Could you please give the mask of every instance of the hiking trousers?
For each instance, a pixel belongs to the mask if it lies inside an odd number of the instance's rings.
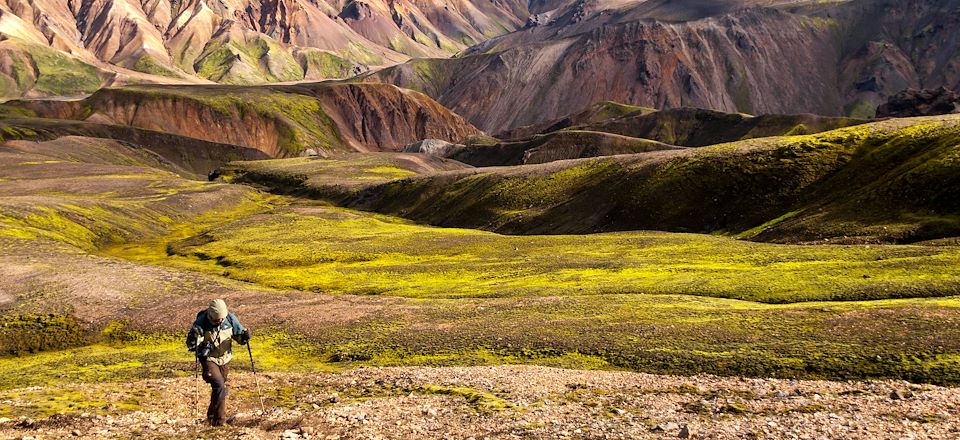
[[[211,388],[210,402],[207,413],[207,421],[210,425],[217,426],[225,425],[226,419],[226,399],[228,392],[226,385],[228,370],[228,365],[218,365],[211,361],[206,361],[202,363],[202,376],[204,381],[210,384]]]

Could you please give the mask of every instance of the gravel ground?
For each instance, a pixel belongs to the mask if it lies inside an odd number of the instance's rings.
[[[112,403],[96,412],[59,414],[43,419],[0,419],[0,438],[123,438],[354,439],[586,439],[685,438],[714,439],[960,439],[960,389],[912,384],[898,381],[842,382],[728,378],[708,376],[683,377],[621,372],[569,370],[532,366],[494,366],[490,367],[406,368],[362,368],[339,373],[293,374],[265,373],[259,377],[265,397],[267,414],[260,414],[253,375],[237,370],[231,378],[230,410],[236,412],[229,427],[212,428],[196,425],[193,377],[118,384],[80,384],[59,388],[60,392],[77,392],[110,402],[143,396],[141,410],[130,412],[111,411]],[[43,389],[24,389],[19,398],[0,403],[14,407],[36,405],[28,396]]]

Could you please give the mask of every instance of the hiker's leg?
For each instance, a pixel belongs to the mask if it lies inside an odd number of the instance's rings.
[[[227,392],[225,384],[226,380],[224,368],[210,361],[203,362],[203,379],[211,385],[211,394],[207,414],[207,421],[213,425],[222,425],[225,420],[224,414],[225,410],[223,406]]]
[[[226,385],[229,369],[227,365],[219,366],[220,372],[223,379],[223,384],[219,390],[217,406],[214,416],[216,425],[221,425],[225,424],[227,419],[226,414],[226,398],[228,394],[228,389]]]

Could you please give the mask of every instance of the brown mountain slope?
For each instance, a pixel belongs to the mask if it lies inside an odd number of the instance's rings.
[[[147,79],[157,82],[200,79],[226,83],[245,84],[348,76],[373,67],[396,64],[414,56],[447,56],[486,39],[520,28],[528,13],[524,1],[429,1],[255,0],[0,0],[0,39],[11,42],[0,46],[0,59],[7,59],[0,71],[0,97],[15,97],[28,93],[43,95],[90,90],[90,86],[77,90],[66,86],[50,91],[22,79],[32,73],[29,60],[51,52],[92,69],[100,69],[99,84],[122,82]],[[69,73],[50,68],[47,73],[55,77]],[[97,82],[96,75],[90,75],[88,81]]]
[[[83,120],[100,123],[124,125],[166,132],[210,141],[255,148],[272,157],[285,157],[306,154],[309,148],[320,156],[339,151],[399,151],[404,145],[425,138],[436,138],[454,142],[480,131],[424,94],[384,84],[319,83],[292,85],[246,86],[148,86],[102,89],[85,99],[77,101],[18,101],[13,104],[29,109],[41,117]]]
[[[653,3],[619,5],[608,2],[578,2],[570,12],[562,8],[539,24],[474,47],[463,57],[440,60],[416,60],[369,75],[370,80],[388,82],[424,91],[486,131],[495,132],[557,118],[603,100],[656,108],[691,106],[754,114],[807,112],[830,115],[870,116],[878,103],[907,86],[956,86],[960,80],[960,58],[956,52],[960,39],[960,1],[907,0],[891,1],[854,0],[845,2],[793,2],[789,4],[737,9],[752,2],[725,2],[732,5],[721,14],[691,21],[655,20],[668,10],[642,11]],[[673,10],[691,2],[657,2],[664,7],[676,3]]]

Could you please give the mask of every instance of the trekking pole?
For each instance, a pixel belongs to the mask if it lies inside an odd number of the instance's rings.
[[[261,414],[264,415],[266,414],[260,387],[258,378],[252,355],[252,351],[250,342],[248,339],[247,343],[248,353],[250,358],[251,368],[253,372],[255,379],[257,390],[258,397],[261,408]]]
[[[195,423],[199,420],[200,416],[199,399],[199,358],[195,352],[195,414],[194,412],[195,419]]]
[[[199,355],[198,351],[200,343],[201,333],[195,328],[192,330],[196,336],[194,348],[195,366],[195,375],[194,373],[195,381],[195,410],[194,415],[196,424],[200,419],[199,392],[199,371],[200,367],[199,360]]]

